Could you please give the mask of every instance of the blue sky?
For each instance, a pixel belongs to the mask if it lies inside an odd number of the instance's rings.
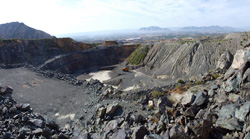
[[[129,29],[134,29],[147,26],[174,27],[193,26],[207,26],[214,25],[238,27],[250,27],[250,0],[0,0],[1,7],[0,10],[0,24],[10,22],[17,21],[22,22],[29,26],[45,31],[53,35],[80,32],[84,32],[106,30]]]

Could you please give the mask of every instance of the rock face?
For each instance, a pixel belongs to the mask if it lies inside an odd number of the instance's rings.
[[[60,39],[54,38],[50,39],[34,40],[4,40],[0,41],[0,54],[1,52],[0,61],[0,66],[3,67],[8,68],[20,66],[27,64],[30,64],[43,70],[51,70],[64,73],[73,73],[79,70],[83,70],[87,71],[92,70],[95,68],[97,69],[102,66],[107,66],[116,64],[122,61],[126,58],[136,49],[137,45],[119,46],[101,47],[93,48],[94,46],[88,44],[77,42],[69,38],[62,38]]]
[[[52,36],[47,33],[44,32],[39,30],[34,29],[25,25],[25,24],[17,22],[11,22],[13,23],[0,24],[0,39],[2,35],[2,39],[38,39],[47,38],[51,38]]]

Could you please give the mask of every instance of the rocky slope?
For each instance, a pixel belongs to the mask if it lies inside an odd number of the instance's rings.
[[[250,32],[246,33],[239,33],[231,34],[224,36],[206,37],[202,37],[192,41],[184,41],[176,43],[158,43],[154,44],[148,52],[144,60],[140,65],[145,67],[146,71],[148,71],[153,77],[158,78],[173,80],[181,77],[183,78],[188,77],[206,72],[210,70],[214,70],[218,62],[225,54],[229,53],[233,55],[235,54],[236,50],[243,48],[250,44]]]
[[[124,92],[119,92],[103,93],[104,97],[103,101],[109,99],[120,99],[120,103],[113,103],[105,105],[96,105],[96,112],[88,123],[82,126],[83,131],[79,133],[77,137],[82,138],[131,138],[140,139],[146,138],[161,139],[165,138],[176,139],[199,138],[205,139],[214,138],[240,138],[248,139],[250,136],[249,114],[250,110],[249,95],[249,72],[250,66],[249,62],[250,56],[249,54],[250,48],[237,51],[232,64],[226,73],[221,70],[214,71],[197,78],[200,82],[195,82],[191,77],[189,81],[184,82],[180,80],[174,85],[147,90]]]
[[[2,38],[0,37],[2,39],[36,39],[47,38],[51,38],[52,36],[47,33],[44,32],[39,30],[34,29],[28,26],[23,23],[15,22],[10,22],[12,23],[0,24],[0,36],[2,36]]]
[[[33,112],[32,108],[31,108],[30,104],[24,103],[26,104],[18,103],[12,98],[12,94],[13,90],[12,88],[8,86],[2,87],[0,85],[0,116],[1,114],[0,123],[0,137],[3,139],[18,138],[22,139],[23,138],[37,138],[41,137],[46,138],[67,138],[72,137],[72,132],[69,130],[63,129],[59,129],[59,126],[53,121],[47,119],[47,120],[41,115],[37,113]]]

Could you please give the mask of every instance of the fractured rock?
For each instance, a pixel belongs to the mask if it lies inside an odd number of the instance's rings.
[[[113,115],[118,108],[119,108],[119,104],[117,103],[113,104],[111,104],[107,106],[106,113],[106,115],[110,115],[109,116]]]

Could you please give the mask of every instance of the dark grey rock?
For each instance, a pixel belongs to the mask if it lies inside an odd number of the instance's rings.
[[[198,111],[198,107],[195,105],[191,105],[190,107],[186,109],[186,111],[182,114],[188,117],[193,117],[193,119],[196,115]]]
[[[212,131],[212,125],[213,125],[211,121],[208,120],[204,120],[200,119],[198,120],[194,120],[194,121],[189,127],[195,134],[197,138],[208,139],[209,137],[209,135]]]
[[[195,105],[200,106],[205,104],[207,100],[207,98],[203,92],[198,92],[194,101],[192,105]]]
[[[182,125],[175,125],[170,129],[170,133],[169,134],[171,139],[189,139],[190,138],[186,132],[185,134],[185,127]]]
[[[45,126],[45,122],[43,120],[37,119],[33,119],[29,120],[29,122],[30,124],[35,126],[38,127],[43,128]]]
[[[43,132],[44,131],[40,128],[38,128],[33,131],[31,132],[36,135],[41,135]]]
[[[249,115],[250,107],[250,102],[247,102],[242,105],[244,106],[242,106],[238,109],[236,109],[235,113],[235,117],[242,121],[245,121],[245,119],[247,115],[248,113]]]
[[[157,110],[161,113],[165,113],[166,107],[172,107],[172,105],[171,101],[165,96],[160,98],[159,99],[157,103]]]
[[[241,131],[243,128],[244,123],[239,121],[238,119],[234,117],[235,118],[227,118],[229,119],[224,118],[220,118],[216,121],[216,125],[217,125],[222,128],[225,129],[233,131],[238,130],[236,131]]]
[[[4,95],[2,94],[11,93],[13,92],[13,88],[9,86],[4,86],[6,87],[2,87],[0,93],[0,94]]]
[[[143,126],[139,126],[135,128],[133,132],[132,137],[134,139],[143,139],[145,135],[147,135],[149,133],[147,129]]]
[[[218,114],[219,118],[226,119],[230,118],[235,117],[235,111],[240,108],[239,105],[233,104],[230,104],[223,106],[219,112]]]

